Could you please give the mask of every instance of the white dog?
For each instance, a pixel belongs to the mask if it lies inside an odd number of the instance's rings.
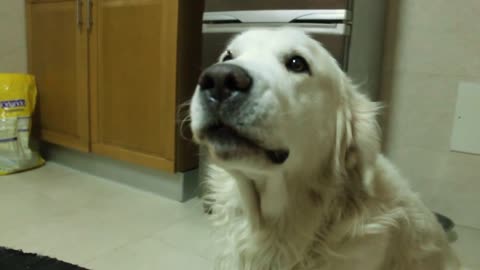
[[[191,125],[195,140],[207,148],[212,162],[208,183],[212,214],[220,239],[222,253],[217,257],[216,270],[287,270],[291,269],[340,270],[452,270],[461,269],[459,263],[449,246],[445,234],[433,215],[380,152],[378,127],[375,118],[379,106],[359,93],[328,52],[319,44],[299,30],[285,28],[274,30],[261,29],[248,31],[234,38],[216,64],[206,69],[201,76],[190,107]]]

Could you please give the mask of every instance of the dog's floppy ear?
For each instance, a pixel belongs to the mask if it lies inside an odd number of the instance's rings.
[[[341,80],[341,90],[340,103],[337,109],[336,130],[335,161],[335,172],[343,174],[348,173],[352,170],[358,170],[363,176],[373,164],[380,150],[379,128],[376,120],[376,116],[380,108],[379,104],[373,102],[358,91],[348,78],[344,75]]]

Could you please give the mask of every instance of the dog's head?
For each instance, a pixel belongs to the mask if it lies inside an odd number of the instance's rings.
[[[219,62],[207,68],[200,77],[191,105],[191,126],[196,142],[206,146],[213,160],[230,169],[247,170],[263,172],[287,168],[313,168],[329,162],[338,169],[346,164],[347,154],[351,152],[361,152],[358,143],[367,144],[366,147],[376,151],[375,134],[367,129],[375,130],[374,115],[374,105],[355,91],[350,82],[331,55],[317,42],[299,30],[286,28],[274,30],[260,29],[247,31],[234,38],[219,58]]]

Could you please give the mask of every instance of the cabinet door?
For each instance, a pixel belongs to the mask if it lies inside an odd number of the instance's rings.
[[[89,117],[87,79],[87,34],[82,25],[84,10],[76,10],[82,7],[81,2],[76,0],[38,1],[27,1],[26,7],[28,34],[29,72],[35,75],[38,89],[38,103],[36,121],[41,122],[34,124],[40,127],[41,137],[46,141],[83,151],[89,151]]]
[[[126,161],[173,172],[175,168],[176,84],[177,30],[177,1],[153,0],[99,0],[94,3],[94,23],[91,41],[91,67],[90,72],[92,96],[92,151]]]

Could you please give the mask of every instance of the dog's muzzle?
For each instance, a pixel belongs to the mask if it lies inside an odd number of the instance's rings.
[[[203,104],[203,109],[208,119],[205,124],[198,132],[198,137],[209,142],[215,149],[217,156],[227,159],[238,157],[247,152],[252,153],[262,154],[274,164],[281,164],[285,162],[289,154],[288,150],[278,149],[267,149],[261,146],[263,144],[255,138],[245,132],[247,126],[238,124],[241,120],[239,115],[244,114],[248,108],[249,98],[253,84],[253,80],[247,71],[241,67],[233,64],[220,63],[211,66],[202,73],[198,81],[200,102]]]

